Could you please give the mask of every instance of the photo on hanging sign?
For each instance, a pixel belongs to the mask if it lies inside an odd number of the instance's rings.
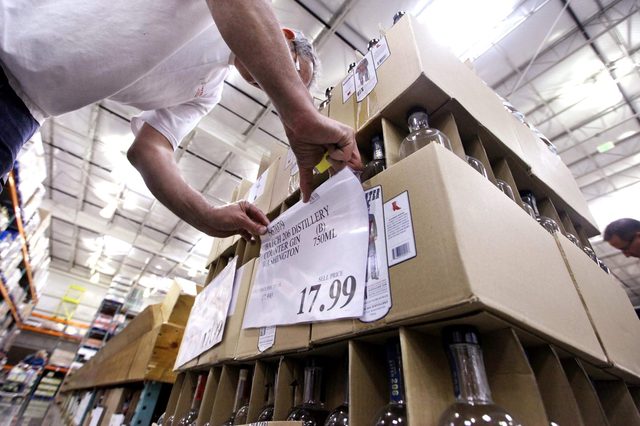
[[[228,311],[231,302],[236,273],[237,255],[228,264],[196,297],[185,328],[182,340],[175,364],[174,370],[182,366],[221,341],[223,336]]]
[[[373,55],[370,50],[357,64],[354,70],[355,80],[356,100],[358,103],[365,99],[374,89],[377,84],[377,76],[375,68]]]
[[[363,315],[365,277],[368,240],[368,214],[362,186],[351,170],[344,169],[317,188],[308,203],[299,202],[286,211],[269,225],[267,234],[262,237],[260,260],[245,312],[243,328],[251,328],[321,321],[343,318],[357,318]]]
[[[415,257],[417,253],[408,192],[406,191],[395,197],[384,204],[384,209],[385,225],[387,245],[387,253],[390,267]]]
[[[342,96],[343,104],[347,102],[351,96],[355,93],[355,81],[354,74],[351,70],[347,76],[342,82],[341,87],[342,85]]]
[[[368,208],[369,234],[367,256],[364,315],[359,319],[363,322],[371,322],[383,318],[389,311],[392,305],[387,256],[386,236],[384,216],[382,186],[377,186],[365,191],[365,198]]]
[[[389,49],[386,37],[383,36],[371,49],[375,67],[377,69],[390,57],[391,53]]]

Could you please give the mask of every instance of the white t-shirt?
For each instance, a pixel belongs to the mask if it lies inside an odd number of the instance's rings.
[[[111,0],[107,2],[94,0],[0,0],[0,62],[13,88],[39,123],[46,118],[75,110],[106,98],[142,109],[143,113],[131,121],[135,135],[146,121],[167,137],[175,149],[180,141],[220,100],[223,84],[230,67],[231,52],[213,22],[205,0]]]

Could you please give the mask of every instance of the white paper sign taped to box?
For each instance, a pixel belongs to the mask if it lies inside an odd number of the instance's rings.
[[[364,300],[364,289],[368,241],[368,212],[363,190],[359,181],[350,170],[344,169],[319,187],[313,194],[309,203],[297,203],[270,224],[268,233],[262,240],[259,266],[245,312],[243,328],[251,328],[359,317],[363,314]]]
[[[212,347],[221,341],[232,296],[236,271],[237,255],[228,264],[220,273],[196,298],[187,323],[174,368],[178,368]]]

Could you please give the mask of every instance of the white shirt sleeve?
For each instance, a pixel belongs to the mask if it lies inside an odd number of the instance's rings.
[[[183,138],[193,130],[204,116],[208,114],[221,99],[223,85],[219,85],[219,87],[213,90],[209,96],[197,98],[185,103],[165,108],[145,112],[131,119],[131,128],[134,136],[137,136],[145,122],[165,136],[169,141],[175,151]]]

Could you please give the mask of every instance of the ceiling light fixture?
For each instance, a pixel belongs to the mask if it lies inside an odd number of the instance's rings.
[[[609,151],[615,147],[615,143],[611,141],[604,143],[597,146],[596,148],[599,153],[605,153],[608,151]]]

